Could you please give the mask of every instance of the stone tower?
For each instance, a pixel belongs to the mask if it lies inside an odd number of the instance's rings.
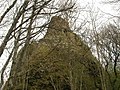
[[[13,63],[12,66],[10,77],[6,83],[4,90],[82,90],[101,90],[101,85],[100,74],[98,66],[100,65],[96,59],[92,54],[89,47],[85,44],[83,42],[80,37],[71,31],[69,27],[69,23],[62,18],[58,16],[54,16],[51,20],[46,34],[43,38],[38,41],[40,42],[31,42],[27,48],[27,52],[26,50],[25,55],[22,59],[20,57],[22,49],[20,51],[17,58],[14,62],[19,62],[17,63]]]

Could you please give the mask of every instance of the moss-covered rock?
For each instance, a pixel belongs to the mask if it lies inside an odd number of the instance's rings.
[[[44,38],[40,40],[38,41],[40,42],[32,42],[28,45],[26,51],[24,52],[24,56],[21,60],[22,48],[20,52],[19,52],[17,60],[13,61],[18,63],[13,63],[9,80],[8,80],[4,90],[102,90],[101,87],[100,72],[98,67],[100,65],[96,59],[92,54],[89,47],[85,44],[83,42],[80,37],[73,33],[70,29],[67,21],[66,21],[60,17],[56,16],[54,16],[51,20],[48,30]]]

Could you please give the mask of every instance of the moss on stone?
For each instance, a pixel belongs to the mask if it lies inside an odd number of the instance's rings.
[[[99,73],[98,65],[100,65],[96,59],[92,54],[89,48],[86,44],[84,44],[80,37],[75,34],[71,31],[70,31],[68,26],[59,28],[61,27],[59,26],[54,26],[55,29],[49,28],[47,33],[43,39],[42,39],[38,42],[31,42],[28,46],[25,53],[26,53],[24,58],[22,59],[18,59],[18,61],[21,60],[23,61],[16,64],[20,70],[15,69],[15,76],[13,75],[13,71],[11,71],[11,79],[13,85],[14,83],[14,86],[6,84],[5,89],[3,90],[23,90],[24,87],[25,89],[26,90],[71,90],[71,85],[73,85],[74,90],[80,90],[81,87],[82,89],[83,90],[97,90],[97,89],[101,90],[100,71]],[[57,18],[54,24],[54,19],[50,22],[50,27],[51,27],[57,23],[63,22],[64,21],[64,19]],[[65,22],[63,23],[67,23],[67,24],[64,25],[68,25],[68,23],[69,22]],[[15,68],[15,65],[13,65],[12,68]],[[57,28],[59,31],[54,30]],[[18,58],[19,56],[22,53],[19,53]],[[66,27],[68,28],[66,31]],[[8,80],[9,84],[10,82],[9,83],[10,80]],[[62,20],[63,21],[58,21],[60,20]]]

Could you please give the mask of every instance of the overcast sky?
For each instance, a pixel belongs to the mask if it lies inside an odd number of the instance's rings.
[[[90,7],[94,6],[94,8],[98,10],[98,9],[102,11],[103,12],[108,13],[114,15],[116,15],[117,14],[114,9],[116,8],[112,5],[108,4],[103,4],[105,3],[101,2],[105,0],[76,0],[76,1],[78,8],[81,7],[88,5],[92,6]],[[6,62],[3,60],[4,58],[8,56],[5,56],[1,58],[0,61],[0,70],[2,68],[3,64],[4,63]],[[61,3],[64,3],[65,0],[61,0]],[[105,19],[105,17],[102,18]],[[108,16],[107,15],[107,17],[108,17]],[[5,55],[6,55],[6,54],[5,53]],[[3,61],[4,61],[4,62],[3,62]]]
[[[104,4],[101,2],[105,0],[74,0],[77,4],[78,8],[81,7],[88,5],[91,5],[91,7],[94,6],[94,8],[99,9],[104,12],[112,14],[115,14],[116,13],[112,5],[108,4]],[[0,67],[1,70],[1,66],[3,65],[1,62],[3,62],[3,59],[4,57],[0,59]],[[65,0],[61,0],[61,3],[64,3]],[[5,55],[5,57],[6,57],[6,56]]]
[[[78,3],[79,1],[79,6],[81,4],[85,5],[88,4],[95,5],[96,8],[98,8],[107,13],[111,13],[111,14],[115,13],[114,6],[110,4],[105,4],[105,2],[104,4],[105,0],[77,0]]]

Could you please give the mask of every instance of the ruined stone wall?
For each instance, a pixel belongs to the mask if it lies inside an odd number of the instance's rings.
[[[19,63],[13,63],[11,71],[10,77],[7,82],[5,88],[4,86],[4,90],[81,90],[82,87],[82,90],[102,90],[101,87],[100,72],[98,67],[100,67],[97,65],[100,65],[96,59],[92,54],[89,47],[85,44],[83,42],[80,37],[75,34],[71,31],[69,27],[69,23],[60,17],[58,16],[54,16],[51,20],[49,27],[46,34],[44,38],[43,38],[37,42],[33,42],[27,47],[27,51],[24,53],[26,54],[24,58],[23,59],[19,58],[21,54],[21,52],[19,52],[17,60],[15,62],[17,61]]]

